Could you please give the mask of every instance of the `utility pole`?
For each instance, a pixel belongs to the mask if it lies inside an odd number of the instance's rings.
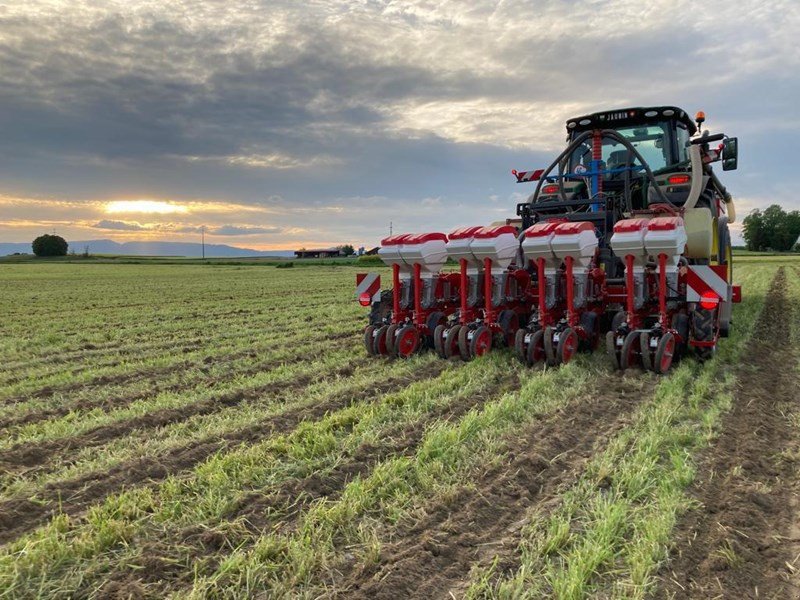
[[[202,257],[203,261],[205,259],[204,242],[205,225],[201,225],[201,245]]]

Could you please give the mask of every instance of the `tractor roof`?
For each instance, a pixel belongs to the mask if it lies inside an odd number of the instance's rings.
[[[666,119],[673,119],[679,121],[687,126],[691,135],[695,134],[697,127],[690,117],[683,109],[673,106],[659,106],[655,107],[644,107],[622,108],[608,111],[604,111],[567,119],[567,131],[579,130],[578,131],[600,128],[606,128],[613,129],[621,127],[645,123],[662,121]]]

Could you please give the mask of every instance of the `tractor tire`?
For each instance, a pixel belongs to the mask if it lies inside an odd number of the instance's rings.
[[[715,311],[698,308],[691,314],[691,329],[692,339],[699,341],[713,341],[714,337],[715,317]],[[695,355],[702,362],[713,358],[715,347],[694,347]]]
[[[719,238],[719,249],[718,264],[726,266],[726,277],[729,285],[733,284],[733,269],[732,250],[730,234],[726,218],[720,219],[718,238]],[[721,312],[720,316],[719,333],[721,337],[728,337],[730,325],[731,305],[729,304],[720,307]],[[729,298],[722,299],[728,303]]]
[[[381,290],[380,301],[372,303],[369,318],[369,325],[379,326],[385,322],[391,315],[393,307],[393,294],[392,290]]]

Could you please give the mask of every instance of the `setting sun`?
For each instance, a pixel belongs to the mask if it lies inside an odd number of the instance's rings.
[[[125,200],[121,201],[114,201],[108,202],[105,206],[105,212],[110,214],[123,213],[138,213],[159,214],[188,213],[190,209],[186,206],[162,201],[146,200]]]

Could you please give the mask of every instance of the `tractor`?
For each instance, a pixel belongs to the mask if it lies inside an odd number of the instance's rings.
[[[580,351],[592,351],[604,344],[613,366],[619,370],[637,366],[660,373],[668,372],[675,358],[691,352],[701,361],[712,357],[720,337],[727,337],[731,323],[732,304],[741,300],[741,287],[734,285],[729,225],[736,219],[733,199],[711,166],[720,161],[724,172],[738,168],[738,139],[703,129],[705,114],[699,111],[693,119],[679,107],[662,106],[603,111],[567,120],[567,146],[545,169],[512,172],[518,184],[536,183],[535,191],[516,207],[516,217],[484,227],[462,227],[450,234],[425,234],[439,241],[428,255],[415,247],[407,251],[385,239],[378,254],[394,269],[392,289],[381,292],[378,274],[358,274],[357,298],[372,310],[364,338],[368,354],[407,357],[427,345],[446,358],[457,355],[467,361],[498,346],[509,346],[528,365],[542,363],[551,366],[567,363]],[[413,340],[399,352],[380,335],[390,327],[395,338]],[[426,306],[410,300],[421,295],[429,300]],[[415,271],[428,273],[428,280],[411,276]],[[455,272],[444,271],[448,262],[459,266]]]

